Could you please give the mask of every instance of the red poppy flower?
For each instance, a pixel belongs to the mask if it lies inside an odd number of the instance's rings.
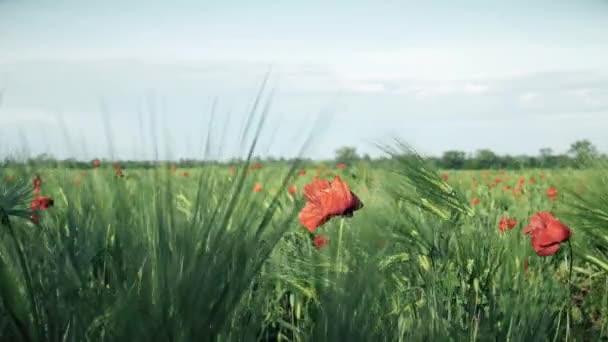
[[[495,180],[495,184],[497,184],[501,183],[502,179],[500,178],[496,178]]]
[[[540,212],[532,215],[530,223],[521,233],[531,236],[531,244],[533,248],[539,256],[547,256],[555,254],[559,250],[561,242],[567,241],[572,235],[572,233],[569,228],[557,219],[549,212]]]
[[[253,165],[253,169],[256,170],[261,168],[262,167],[261,164],[257,163],[254,163]]]
[[[31,209],[32,211],[39,210],[44,210],[54,205],[54,201],[51,198],[43,196],[37,196],[32,200],[31,205]]]
[[[509,191],[510,190],[510,186],[508,185],[504,185],[503,187],[503,191]]]
[[[442,178],[446,181],[449,179],[449,175],[447,174],[442,174]]]
[[[124,175],[121,168],[116,168],[115,173],[115,175],[120,177],[124,176]]]
[[[499,225],[499,230],[502,232],[511,229],[515,227],[517,223],[516,220],[507,218],[508,217],[503,216],[500,220]]]
[[[187,172],[183,172],[183,176],[186,177],[190,176],[189,175],[189,173]]]
[[[236,167],[232,166],[230,170],[231,174],[235,174],[236,170]]]
[[[260,183],[255,183],[253,191],[257,193],[262,191],[262,187]]]
[[[321,248],[326,246],[329,244],[329,240],[323,235],[318,235],[314,237],[314,244],[316,248]]]
[[[471,204],[474,205],[478,205],[479,203],[479,199],[476,197],[475,197],[471,199]]]
[[[299,174],[302,176],[306,175],[306,170],[301,170],[300,169]]]
[[[558,192],[556,188],[552,186],[546,190],[546,193],[550,200],[556,200],[558,195]]]
[[[293,195],[294,197],[297,192],[297,187],[295,186],[289,186],[288,189],[289,194]]]
[[[495,188],[496,186],[496,184],[495,183],[492,183],[488,184],[488,187],[491,188]]]
[[[351,192],[347,184],[341,180],[340,176],[336,176],[332,182],[324,179],[315,178],[312,183],[307,184],[304,188],[304,195],[307,201],[306,206],[300,211],[299,218],[301,223],[311,232],[325,223],[334,216],[352,216],[353,212],[362,208],[363,204],[355,194]]]
[[[100,161],[99,159],[95,159],[93,162],[93,166],[96,168],[100,166]]]
[[[37,211],[44,210],[54,205],[54,203],[53,199],[47,197],[41,196],[37,196],[32,200],[31,205],[31,209],[32,215],[31,213],[30,220],[34,223],[39,223],[39,218],[37,214],[35,212]]]
[[[343,163],[341,163],[337,165],[337,169],[342,169],[346,168],[346,165]]]
[[[8,175],[7,178],[8,181],[12,181],[14,178],[14,176],[12,175]]]
[[[525,183],[525,178],[520,178],[519,180],[519,184],[522,185]]]
[[[42,181],[39,176],[36,176],[33,180],[34,187],[34,191],[33,189],[34,194],[38,194],[40,193],[40,189],[42,182]]]

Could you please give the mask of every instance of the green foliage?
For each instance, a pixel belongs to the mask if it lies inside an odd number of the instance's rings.
[[[366,205],[351,218],[334,218],[317,230],[331,241],[326,248],[315,248],[307,231],[296,221],[297,211],[304,205],[302,195],[290,196],[285,189],[293,184],[300,189],[316,174],[311,168],[304,177],[294,173],[302,166],[277,164],[247,173],[248,165],[240,166],[234,175],[228,166],[211,165],[172,172],[165,166],[146,169],[125,168],[125,178],[116,177],[110,168],[62,169],[0,169],[0,205],[11,226],[2,225],[0,244],[0,331],[1,340],[81,341],[86,340],[188,341],[195,340],[250,341],[413,341],[510,340],[517,341],[594,340],[608,335],[608,286],[606,222],[606,170],[603,166],[585,170],[525,170],[515,173],[450,171],[445,181],[432,163],[399,142],[389,149],[385,163],[348,165],[344,170],[324,170],[341,176]],[[551,210],[573,230],[574,267],[570,276],[570,248],[565,244],[554,257],[536,257],[528,238],[520,233],[533,212]],[[28,222],[31,179],[38,172],[43,180],[42,193],[55,199],[55,206],[41,213],[41,226]],[[501,216],[513,217],[518,223],[515,229],[501,232],[496,228]],[[555,203],[547,198],[544,191],[553,184],[561,191]],[[515,188],[521,178],[525,181],[520,194],[502,189],[505,184]],[[255,182],[262,184],[262,192],[252,192]],[[475,207],[469,203],[474,196],[481,200]],[[500,186],[487,187],[501,177]]]

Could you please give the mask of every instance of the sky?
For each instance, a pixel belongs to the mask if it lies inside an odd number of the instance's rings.
[[[13,153],[48,153],[58,157],[134,159],[225,158],[244,155],[263,112],[267,113],[254,154],[292,157],[331,158],[338,147],[348,145],[373,156],[382,155],[376,144],[390,144],[395,137],[406,141],[423,154],[440,155],[443,151],[456,149],[470,152],[487,147],[498,153],[535,154],[545,146],[562,153],[577,139],[590,139],[601,151],[608,152],[608,0],[468,1],[206,1],[130,1],[0,0],[0,156]],[[267,76],[267,81],[249,133],[244,135],[255,101]]]

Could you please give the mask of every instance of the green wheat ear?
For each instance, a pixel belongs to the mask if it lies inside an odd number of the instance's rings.
[[[463,216],[471,217],[475,216],[475,212],[460,193],[438,175],[437,170],[426,161],[410,147],[397,139],[395,147],[380,147],[391,156],[394,161],[393,173],[400,178],[395,181],[401,184],[396,187],[392,184],[388,192],[393,194],[397,198],[413,205],[443,220],[457,221]]]
[[[28,200],[30,200],[31,192],[31,187],[29,183],[22,180],[8,183],[6,182],[0,184],[0,215],[6,218],[14,217],[27,218],[30,216],[30,212],[28,208]]]

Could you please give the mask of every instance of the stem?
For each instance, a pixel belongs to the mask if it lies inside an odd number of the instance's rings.
[[[23,271],[29,298],[31,304],[33,309],[33,314],[34,324],[37,330],[41,330],[42,329],[40,317],[39,308],[33,287],[33,283],[29,266],[26,259],[22,244],[17,236],[8,216],[6,213],[2,212],[1,222],[8,228],[10,235],[16,248],[20,265]],[[38,331],[39,337],[44,335],[39,333],[44,331]]]
[[[342,267],[341,256],[341,248],[343,232],[344,225],[345,219],[341,218],[340,222],[338,238],[337,253],[337,260],[336,265],[337,263],[337,267],[336,271],[338,272],[340,271]]]
[[[573,259],[573,249],[570,240],[567,241],[567,242],[569,250],[569,266],[568,283],[571,291],[572,283],[572,279]]]

